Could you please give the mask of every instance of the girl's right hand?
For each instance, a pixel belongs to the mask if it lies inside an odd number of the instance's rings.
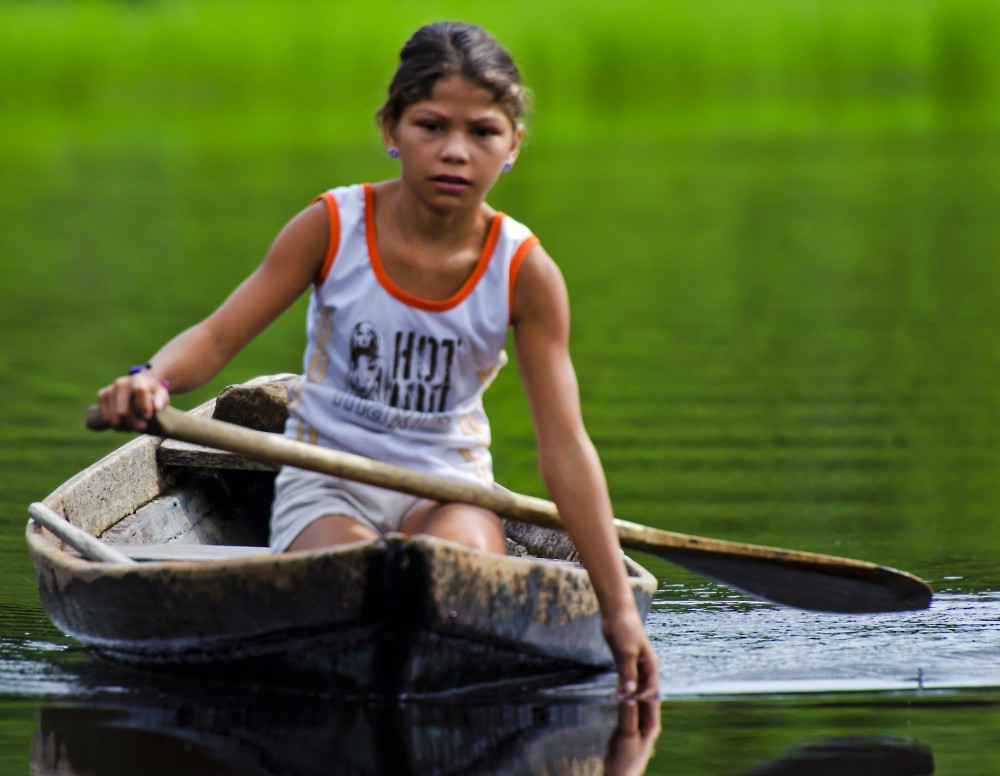
[[[154,413],[166,407],[169,403],[169,394],[166,381],[158,381],[149,369],[119,378],[97,392],[101,418],[114,429],[128,431],[144,431]]]

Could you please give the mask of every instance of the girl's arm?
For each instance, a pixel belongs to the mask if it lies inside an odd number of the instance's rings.
[[[656,694],[658,687],[658,659],[648,639],[634,601],[615,528],[603,468],[583,423],[576,375],[569,354],[569,303],[565,284],[557,266],[539,245],[530,250],[517,277],[512,313],[518,362],[535,425],[541,476],[588,571],[600,604],[604,634],[614,655],[619,676],[619,690],[624,696]]]
[[[97,393],[103,418],[115,428],[130,430],[144,430],[155,409],[162,409],[169,401],[168,386],[171,391],[181,392],[195,389],[211,379],[244,347],[297,299],[316,277],[325,257],[329,240],[329,219],[324,202],[316,202],[292,219],[275,240],[262,263],[211,315],[175,337],[152,356],[150,369],[129,377],[121,377]]]

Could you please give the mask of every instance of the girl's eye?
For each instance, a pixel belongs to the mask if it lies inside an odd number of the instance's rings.
[[[420,127],[428,131],[433,132],[439,130],[441,127],[440,123],[431,121],[424,121],[419,123]]]
[[[478,137],[491,137],[499,134],[498,130],[494,127],[490,126],[485,126],[481,127],[473,128],[473,134]]]

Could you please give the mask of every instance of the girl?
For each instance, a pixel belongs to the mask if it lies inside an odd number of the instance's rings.
[[[526,227],[491,208],[484,199],[501,173],[510,171],[519,154],[526,96],[515,63],[487,32],[473,25],[445,22],[422,27],[407,43],[378,120],[389,155],[401,163],[399,178],[374,185],[351,186],[326,192],[282,229],[261,265],[212,315],[170,341],[145,364],[98,392],[103,418],[118,429],[143,430],[152,413],[169,403],[168,391],[192,390],[214,377],[230,359],[310,287],[304,375],[291,389],[287,435],[435,474],[492,482],[488,423],[482,409],[481,395],[505,360],[507,327],[513,327],[519,367],[535,424],[541,475],[589,572],[601,606],[604,634],[615,657],[622,696],[650,696],[658,691],[658,664],[628,587],[602,467],[582,422],[577,382],[568,352],[569,312],[566,288],[559,270]],[[503,524],[493,512],[463,504],[438,503],[287,467],[277,477],[270,541],[274,551],[298,551],[375,538],[388,531],[430,534],[489,551],[504,552]]]

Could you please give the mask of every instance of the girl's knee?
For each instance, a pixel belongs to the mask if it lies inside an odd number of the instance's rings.
[[[341,515],[327,515],[316,520],[305,527],[292,542],[287,551],[292,552],[305,551],[361,541],[370,541],[377,538],[378,534],[370,528],[359,523],[350,517]]]
[[[502,522],[496,514],[488,510],[467,505],[451,503],[438,505],[422,514],[418,519],[404,523],[403,532],[409,535],[425,534],[462,544],[474,549],[501,554],[505,552],[505,536]]]
[[[498,530],[492,526],[484,526],[467,532],[464,536],[457,538],[456,541],[474,549],[501,554],[505,552],[505,541],[502,527]]]

